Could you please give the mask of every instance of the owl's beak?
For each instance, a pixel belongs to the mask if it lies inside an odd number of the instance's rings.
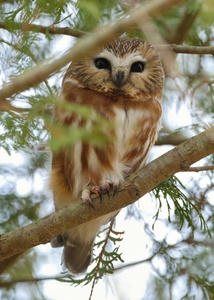
[[[116,86],[116,87],[120,89],[123,84],[124,84],[125,80],[125,75],[123,71],[118,71],[113,78],[113,81]]]

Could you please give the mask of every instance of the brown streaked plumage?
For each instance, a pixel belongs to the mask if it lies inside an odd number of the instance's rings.
[[[59,153],[53,154],[53,160],[50,184],[54,195],[55,207],[59,209],[74,201],[79,201],[81,197],[85,202],[90,202],[90,193],[97,190],[97,186],[103,186],[108,188],[110,184],[116,187],[128,174],[135,171],[144,165],[148,154],[155,141],[160,125],[162,92],[164,79],[163,72],[159,57],[155,49],[142,39],[116,39],[92,55],[88,55],[77,62],[71,63],[64,77],[62,86],[61,101],[70,103],[85,104],[94,110],[105,119],[110,121],[114,126],[104,133],[111,142],[101,149],[89,143],[79,142],[72,146],[63,148]],[[52,240],[52,247],[64,246],[64,255],[63,262],[71,273],[80,273],[86,270],[90,262],[93,242],[101,226],[109,221],[118,212],[115,212],[73,228]],[[90,120],[84,120],[79,116],[74,116],[57,108],[55,114],[55,120],[63,124],[78,127],[86,127],[92,125]]]

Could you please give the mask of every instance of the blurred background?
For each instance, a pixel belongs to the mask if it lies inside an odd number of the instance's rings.
[[[132,205],[122,210],[116,219],[114,229],[117,233],[111,232],[112,238],[106,249],[109,257],[117,253],[113,266],[103,258],[103,264],[99,270],[99,276],[91,271],[91,277],[82,277],[75,281],[60,266],[62,248],[52,249],[49,244],[39,246],[0,262],[0,299],[20,300],[39,299],[55,300],[80,299],[163,300],[170,299],[214,299],[214,243],[211,237],[214,230],[214,201],[213,156],[210,156],[194,165],[200,168],[200,172],[181,172]],[[171,53],[167,57],[165,48],[159,48],[166,73],[166,77],[163,101],[163,127],[149,158],[150,161],[207,128],[213,123],[214,111],[214,9],[212,0],[187,0],[147,23],[124,34],[130,37],[141,37],[155,44],[175,44],[183,46],[181,53]],[[54,211],[52,195],[47,185],[50,168],[50,152],[45,150],[50,138],[49,126],[52,120],[52,112],[55,101],[60,92],[62,78],[67,66],[48,79],[25,91],[14,95],[6,101],[8,105],[0,105],[0,234],[19,228],[43,217]],[[0,87],[44,60],[53,60],[62,56],[85,33],[104,27],[129,14],[130,10],[147,2],[135,0],[113,1],[92,0],[60,1],[26,0],[14,1],[0,1]],[[107,229],[97,238],[93,256],[99,257],[101,248],[99,241],[105,240]],[[188,46],[198,46],[189,55]],[[54,28],[62,28],[59,34],[53,34]],[[89,273],[97,264],[96,259],[89,268]],[[210,46],[210,51],[205,52],[205,46]],[[9,104],[18,109],[11,110]],[[40,25],[35,28],[29,24]],[[66,30],[67,26],[74,31]]]

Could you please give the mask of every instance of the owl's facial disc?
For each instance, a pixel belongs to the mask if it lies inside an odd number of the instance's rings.
[[[102,56],[95,57],[94,61],[94,65],[101,73],[103,78],[104,78],[103,74],[104,75],[109,78],[108,79],[109,84],[113,84],[112,88],[116,89],[121,90],[128,81],[129,80],[132,73],[143,73],[143,72],[145,68],[145,61],[139,59],[139,55],[137,56],[137,60],[135,56],[133,58],[131,54],[130,57],[123,58],[117,57],[111,53],[102,53]],[[105,80],[106,84],[107,80]]]
[[[140,39],[130,39],[119,39],[114,42],[107,44],[103,49],[99,49],[96,53],[87,55],[77,62],[71,63],[64,80],[64,90],[73,86],[82,89],[87,89],[104,95],[109,97],[118,98],[140,100],[147,95],[151,98],[156,96],[157,89],[162,90],[164,75],[160,60],[158,55],[154,48],[146,42]]]

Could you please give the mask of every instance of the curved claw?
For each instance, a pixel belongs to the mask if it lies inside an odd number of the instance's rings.
[[[95,211],[96,209],[91,200],[92,199],[89,199],[85,201],[94,209]]]
[[[110,197],[114,197],[118,189],[119,185],[120,184],[118,180],[106,180],[105,182],[100,185],[96,185],[94,186],[90,185],[85,189],[82,192],[81,198],[83,202],[88,204],[89,205],[94,209],[96,209],[94,205],[91,200],[91,194],[94,194],[95,196],[100,198],[100,204],[102,201],[102,196],[103,194],[107,194],[110,199]],[[111,195],[112,193],[112,196]]]
[[[106,187],[104,190],[106,194],[107,192],[108,197],[110,198],[109,188]]]
[[[100,204],[102,201],[102,194],[100,192],[99,196],[100,200]]]
[[[117,192],[119,185],[117,184],[115,185],[113,185],[113,189],[111,190],[113,190],[112,197],[113,198]]]
[[[90,193],[91,193],[90,189],[84,189],[82,192],[81,198],[83,202],[88,204],[89,205],[94,209],[95,209],[95,207],[92,202],[90,197]]]
[[[100,190],[102,193],[103,194],[107,194],[109,198],[112,197],[114,197],[119,187],[119,181],[117,180],[106,180],[104,184],[101,186]],[[111,194],[113,195],[110,195]]]

